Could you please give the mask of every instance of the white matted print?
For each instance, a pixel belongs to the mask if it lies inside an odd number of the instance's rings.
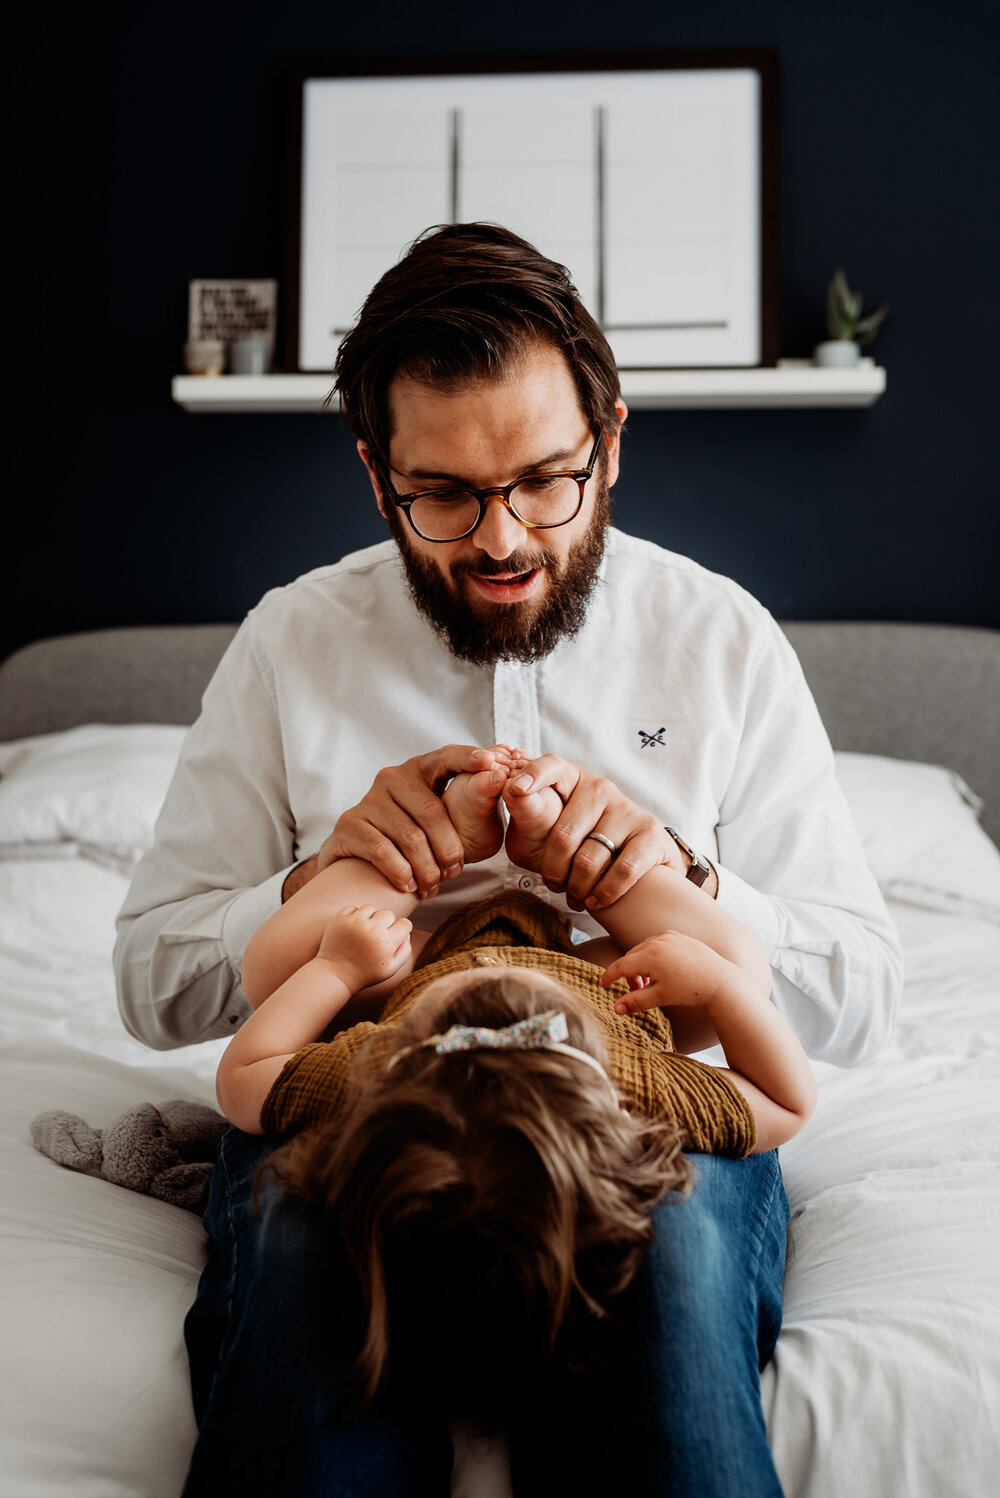
[[[298,367],[328,371],[371,286],[427,227],[456,221],[489,220],[509,227],[567,266],[582,299],[605,330],[620,367],[753,366],[762,362],[761,74],[749,67],[370,77],[314,77],[303,81],[298,331]]]

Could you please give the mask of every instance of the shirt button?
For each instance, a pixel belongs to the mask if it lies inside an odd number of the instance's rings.
[[[524,875],[518,879],[518,886],[523,890],[530,890],[534,888],[535,882],[529,875]]]

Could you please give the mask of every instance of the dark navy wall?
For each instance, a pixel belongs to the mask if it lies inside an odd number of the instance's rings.
[[[781,353],[806,357],[821,336],[824,286],[839,263],[871,301],[889,300],[892,314],[871,351],[888,369],[888,394],[866,411],[638,412],[630,420],[617,502],[618,523],[737,577],[781,617],[935,620],[1000,625],[995,414],[998,397],[996,131],[997,7],[993,0],[844,0],[832,9],[790,0],[708,0],[702,5],[536,1],[530,6],[327,4],[309,0],[176,0],[169,5],[32,8],[19,19],[6,132],[8,239],[17,253],[5,296],[11,434],[0,652],[47,634],[116,624],[237,619],[267,588],[383,535],[349,436],[336,419],[307,416],[189,416],[170,402],[169,381],[180,366],[189,278],[283,276],[289,152],[285,81],[291,61],[357,54],[525,50],[667,47],[776,47],[781,53]]]

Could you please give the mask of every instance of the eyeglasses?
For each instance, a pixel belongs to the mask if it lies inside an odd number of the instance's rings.
[[[530,529],[556,528],[575,518],[582,506],[585,485],[592,477],[603,433],[598,432],[584,470],[543,472],[523,477],[508,485],[474,489],[461,487],[441,487],[400,496],[396,493],[388,476],[388,465],[383,459],[381,478],[386,494],[406,515],[412,528],[422,539],[440,543],[460,540],[473,533],[485,517],[487,500],[496,497],[521,524]]]

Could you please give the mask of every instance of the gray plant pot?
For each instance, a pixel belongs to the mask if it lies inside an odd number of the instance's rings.
[[[815,365],[830,368],[844,368],[856,365],[860,356],[860,347],[856,342],[844,339],[822,342],[814,350],[813,361]]]

